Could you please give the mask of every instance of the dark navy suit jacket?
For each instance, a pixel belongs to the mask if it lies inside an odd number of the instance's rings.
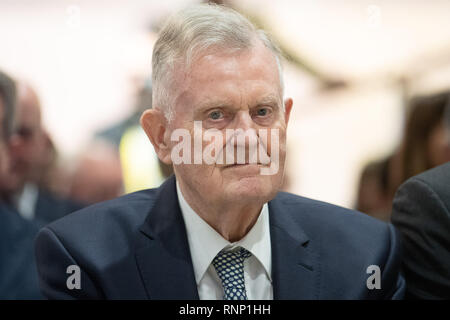
[[[0,300],[7,299],[43,299],[39,289],[33,249],[33,242],[38,230],[36,226],[31,222],[22,218],[19,214],[3,204],[0,204]]]
[[[402,235],[404,251],[402,264],[406,283],[406,297],[413,299],[450,299],[450,171],[450,162],[424,172],[408,180],[398,189],[393,204],[392,221]]]
[[[35,246],[41,290],[46,297],[57,299],[81,298],[88,299],[199,299],[185,227],[177,199],[175,178],[171,177],[158,189],[146,190],[94,205],[69,215],[43,228],[38,235]],[[279,193],[269,204],[269,214],[272,249],[273,288],[275,299],[383,299],[402,298],[404,293],[404,280],[399,274],[400,262],[398,237],[393,227],[363,214],[328,204],[285,193]],[[65,272],[70,265],[78,265],[81,270],[81,289],[67,289],[66,282],[70,275]],[[368,289],[366,283],[369,275],[366,268],[371,265],[379,265],[381,272],[381,289]]]

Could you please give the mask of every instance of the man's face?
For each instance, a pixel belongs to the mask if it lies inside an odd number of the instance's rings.
[[[174,165],[175,174],[182,187],[187,188],[197,196],[218,205],[230,201],[263,203],[273,198],[281,185],[284,171],[286,128],[292,103],[291,99],[286,100],[285,109],[283,105],[278,68],[273,54],[262,44],[251,49],[239,52],[222,54],[207,54],[194,61],[189,72],[185,74],[178,73],[175,82],[179,89],[176,94],[174,110],[175,115],[166,132],[166,139],[176,129],[187,129],[190,133],[191,143],[194,147],[194,122],[201,123],[203,130],[216,129],[222,133],[223,139],[218,141],[221,151],[225,156],[227,144],[234,148],[236,154],[238,147],[236,138],[232,144],[226,133],[227,129],[254,130],[256,139],[261,143],[260,129],[266,130],[268,138],[264,144],[266,153],[269,157],[274,151],[278,152],[277,169],[272,175],[261,175],[261,168],[270,166],[259,163],[248,164],[249,139],[243,147],[246,151],[246,164],[237,165],[212,163]],[[278,135],[278,141],[270,138],[273,131]],[[178,143],[173,141],[168,143],[172,149]],[[203,141],[203,150],[211,142]]]
[[[23,181],[37,181],[42,170],[41,161],[44,153],[45,143],[45,138],[41,124],[41,115],[39,102],[35,94],[27,88],[19,95],[18,112],[18,133],[17,138],[11,149],[11,153],[13,162],[13,166],[12,170],[18,174]]]

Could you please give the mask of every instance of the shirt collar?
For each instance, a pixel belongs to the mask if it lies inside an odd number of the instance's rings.
[[[13,200],[18,211],[25,219],[32,220],[34,217],[36,204],[38,200],[39,192],[38,187],[34,184],[30,183],[26,183],[23,188],[20,194],[17,194]]]
[[[198,285],[215,256],[223,249],[228,250],[240,246],[251,252],[263,266],[266,272],[266,275],[271,282],[271,249],[269,219],[269,211],[267,203],[265,203],[255,224],[245,237],[236,242],[231,243],[225,239],[195,212],[185,200],[177,182],[177,190],[178,200],[185,224],[192,260],[196,281]]]

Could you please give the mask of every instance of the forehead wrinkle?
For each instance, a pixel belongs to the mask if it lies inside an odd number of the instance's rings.
[[[276,103],[277,105],[281,103],[283,103],[282,102],[279,95],[271,94],[269,94],[261,98],[257,99],[257,100],[256,104],[258,105],[263,104],[267,104]]]
[[[224,107],[232,107],[233,105],[232,99],[226,98],[225,99],[221,98],[217,99],[212,99],[208,98],[204,100],[194,109],[201,111],[213,108]]]

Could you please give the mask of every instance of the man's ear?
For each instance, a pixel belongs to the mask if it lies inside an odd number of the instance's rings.
[[[293,106],[293,100],[292,98],[288,98],[284,100],[285,108],[284,112],[286,127],[288,123],[289,122],[290,114],[291,111]]]
[[[163,163],[168,164],[172,164],[170,147],[165,139],[166,135],[167,127],[167,122],[166,118],[161,110],[157,109],[147,109],[142,115],[140,119],[140,123],[143,129],[147,135],[153,146],[159,158]]]

